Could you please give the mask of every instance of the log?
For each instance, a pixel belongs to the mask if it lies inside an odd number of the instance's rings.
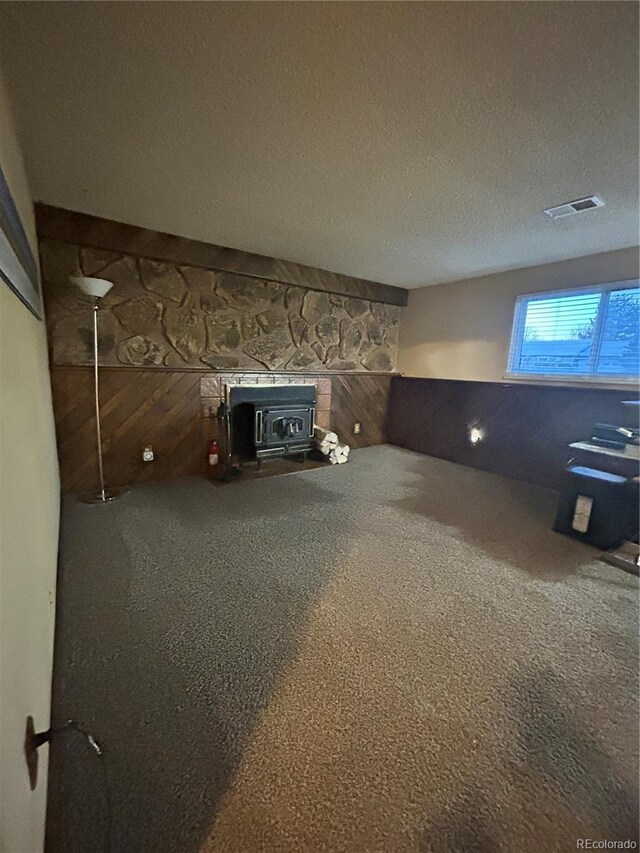
[[[350,452],[350,446],[340,442],[336,447],[331,450],[329,454],[329,460],[331,464],[342,464],[348,461],[348,457]]]

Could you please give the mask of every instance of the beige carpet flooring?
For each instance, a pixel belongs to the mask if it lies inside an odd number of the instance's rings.
[[[578,839],[638,840],[638,580],[598,560],[598,552],[552,532],[554,493],[388,446],[355,451],[350,464],[218,488],[196,479],[140,487],[118,504],[94,509],[69,500],[64,509],[53,719],[79,718],[104,745],[113,803],[112,850],[119,851],[198,851],[213,853],[478,851],[574,851]],[[92,756],[67,737],[52,746],[48,825],[48,850],[83,851],[105,849],[105,795]]]

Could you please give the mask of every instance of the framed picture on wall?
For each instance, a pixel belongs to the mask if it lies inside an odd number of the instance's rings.
[[[0,278],[6,283],[37,318],[42,320],[42,302],[37,265],[17,209],[4,174],[0,167]]]

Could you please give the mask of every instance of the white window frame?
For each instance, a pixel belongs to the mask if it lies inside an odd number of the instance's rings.
[[[612,292],[627,289],[637,289],[640,285],[640,279],[629,279],[596,285],[523,294],[516,297],[510,343],[507,360],[506,379],[534,382],[546,382],[560,384],[586,384],[626,386],[639,384],[639,376],[623,376],[619,374],[587,373],[582,374],[536,373],[526,373],[513,368],[519,362],[524,341],[524,325],[526,321],[527,306],[533,301],[574,296],[597,294],[601,295],[589,364],[595,367],[602,342],[600,334],[604,320],[606,305]]]

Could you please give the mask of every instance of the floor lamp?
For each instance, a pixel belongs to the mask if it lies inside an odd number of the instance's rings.
[[[104,279],[89,277],[72,277],[71,281],[85,294],[93,299],[94,375],[96,431],[98,458],[99,478],[100,490],[81,496],[84,502],[94,504],[101,504],[111,502],[125,493],[120,490],[105,489],[103,466],[101,429],[99,400],[98,365],[98,315],[100,299],[106,295],[113,286],[112,282]]]

